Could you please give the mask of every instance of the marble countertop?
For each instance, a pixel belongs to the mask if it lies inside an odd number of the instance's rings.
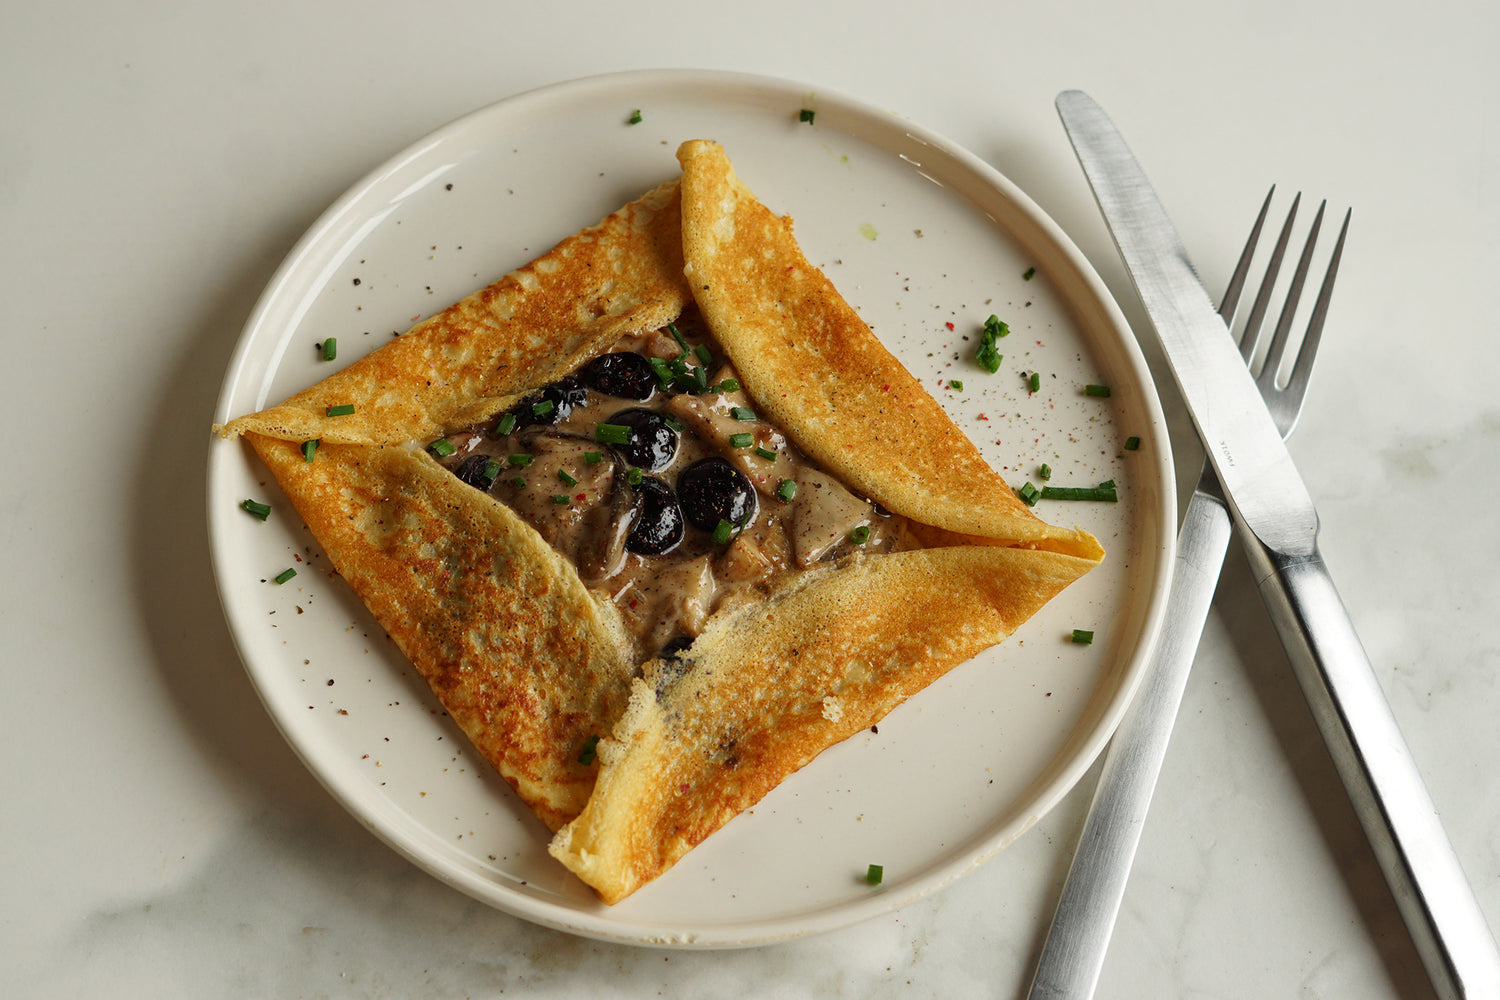
[[[1492,313],[1481,295],[1500,271],[1499,10],[1488,4],[1195,3],[866,5],[769,2],[715,10],[647,0],[625,7],[592,2],[514,9],[484,3],[10,4],[0,16],[0,333],[6,358],[0,406],[19,458],[0,479],[1,601],[0,976],[10,997],[823,996],[1023,996],[1080,829],[1098,768],[1013,845],[946,889],[852,928],[754,949],[701,952],[606,944],[534,926],[455,892],[388,848],[326,794],[278,734],[241,667],[214,590],[203,512],[207,427],[238,331],[279,262],[323,209],[378,162],[460,114],[541,85],[606,71],[673,66],[727,69],[803,81],[886,107],[957,141],[1016,182],[1075,240],[1139,330],[1146,322],[1052,108],[1059,90],[1085,88],[1111,110],[1150,171],[1210,289],[1223,286],[1253,210],[1272,181],[1355,213],[1313,392],[1291,449],[1321,510],[1324,552],[1485,914],[1500,926],[1500,707],[1496,556],[1500,556],[1500,429]],[[1425,997],[1431,990],[1238,552],[1232,552],[1212,610],[1099,988],[1109,997]],[[1160,381],[1183,489],[1202,457],[1170,380]]]

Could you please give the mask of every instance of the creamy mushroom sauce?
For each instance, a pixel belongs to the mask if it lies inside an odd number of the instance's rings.
[[[699,634],[710,614],[765,598],[791,572],[864,554],[915,547],[905,520],[856,495],[797,449],[781,431],[755,414],[754,405],[711,338],[694,317],[684,316],[668,329],[623,338],[606,354],[635,354],[655,363],[646,399],[621,397],[593,386],[630,391],[596,375],[598,357],[564,380],[529,396],[490,424],[464,429],[445,438],[452,451],[435,441],[428,450],[460,478],[510,506],[575,566],[585,585],[611,597],[645,652],[669,655]],[[671,427],[676,450],[643,446],[661,421]],[[617,429],[638,422],[625,443]],[[661,386],[673,362],[682,373]],[[671,523],[674,510],[682,532],[678,541]]]

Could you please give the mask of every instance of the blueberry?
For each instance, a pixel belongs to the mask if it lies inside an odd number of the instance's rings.
[[[553,425],[567,419],[575,408],[587,406],[587,389],[576,376],[569,375],[524,399],[496,421],[496,431],[500,431],[510,417],[511,432],[533,425]],[[496,436],[504,436],[503,432]]]
[[[648,472],[658,472],[666,468],[676,457],[680,443],[679,434],[667,422],[662,414],[644,408],[631,408],[615,413],[609,418],[608,423],[630,427],[628,442],[616,446],[621,456],[631,465]]]
[[[685,533],[682,510],[670,487],[662,479],[652,476],[644,476],[635,488],[640,499],[639,516],[626,541],[628,551],[643,555],[655,555],[668,553],[680,545]]]
[[[466,458],[453,469],[454,474],[463,482],[483,491],[488,491],[498,476],[501,467],[499,462],[486,454],[473,454]]]
[[[631,352],[619,352],[598,356],[585,365],[580,374],[585,385],[599,392],[616,397],[640,401],[649,400],[655,393],[657,380],[654,370],[645,356]]]
[[[750,522],[758,508],[756,492],[750,480],[723,457],[709,457],[694,463],[681,474],[678,481],[678,492],[683,512],[688,522],[705,531],[713,531],[721,520],[739,528]]]

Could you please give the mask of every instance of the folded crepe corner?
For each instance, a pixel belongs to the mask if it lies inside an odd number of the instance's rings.
[[[1049,525],[1031,512],[796,245],[789,220],[773,214],[741,183],[718,144],[692,140],[678,150],[682,175],[339,372],[281,404],[216,429],[249,439],[328,555],[474,744],[554,834],[548,850],[611,904],[665,872],[688,851],[828,747],[871,725],[950,669],[999,642],[1104,557],[1088,532]],[[807,570],[760,602],[716,613],[681,657],[643,660],[609,597],[585,588],[575,569],[505,504],[460,482],[415,443],[491,418],[526,394],[574,370],[626,333],[658,329],[695,304],[759,409],[812,458],[860,494],[909,519],[923,546]],[[305,462],[299,444],[321,440],[314,462]],[[351,403],[354,414],[330,418],[327,408]]]

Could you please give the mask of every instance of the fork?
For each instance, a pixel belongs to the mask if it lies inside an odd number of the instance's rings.
[[[1221,487],[1210,465],[1205,462],[1179,531],[1176,565],[1165,616],[1166,626],[1140,690],[1111,739],[1089,812],[1030,987],[1029,1000],[1082,999],[1093,995],[1196,650],[1233,531],[1232,520]],[[1279,374],[1289,349],[1294,320],[1327,202],[1318,208],[1256,380],[1282,438],[1289,436],[1301,412],[1351,217],[1347,211],[1317,300],[1284,385]],[[1254,370],[1265,315],[1273,295],[1300,202],[1300,194],[1295,197],[1279,235],[1241,337],[1241,354]],[[1274,185],[1261,207],[1218,311],[1230,328],[1275,191]]]

